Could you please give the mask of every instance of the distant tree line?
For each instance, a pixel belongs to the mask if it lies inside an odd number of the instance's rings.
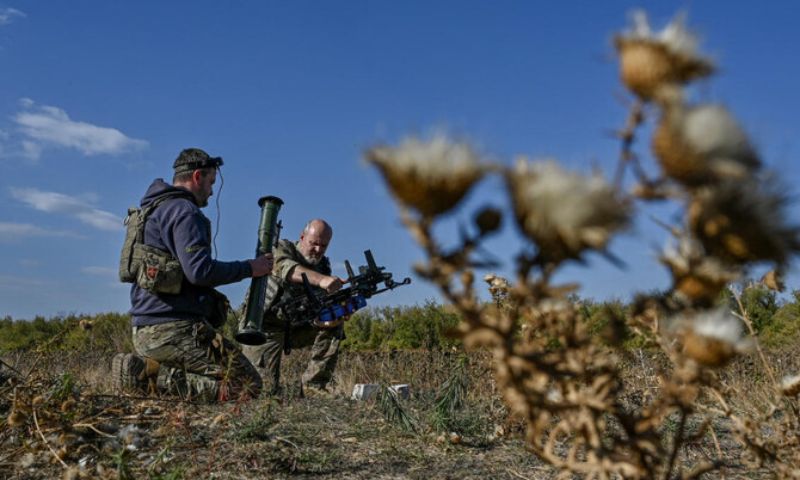
[[[52,351],[128,351],[132,349],[130,318],[128,314],[110,312],[91,315],[81,315],[77,314],[61,315],[48,318],[37,316],[32,320],[14,320],[9,316],[0,319],[0,353],[10,351],[29,350]]]
[[[345,350],[450,349],[461,344],[452,334],[460,321],[459,316],[446,306],[432,301],[427,301],[420,305],[368,308],[356,313],[345,325],[346,338],[341,347]],[[132,350],[129,314],[109,312],[92,315],[73,314],[50,317],[37,316],[32,320],[13,319],[9,316],[0,319],[0,353],[25,350],[64,351],[103,351],[114,352]],[[776,347],[795,341],[800,334],[800,289],[784,297],[758,283],[753,283],[742,290],[741,301],[764,345]],[[600,335],[606,334],[614,316],[626,316],[633,304],[617,300],[598,301],[573,297],[572,301],[579,305],[590,332]],[[232,313],[225,327],[225,334],[230,337],[235,333],[237,321]],[[738,311],[734,297],[728,292],[719,302],[729,304],[734,311]],[[630,347],[645,346],[628,331],[621,333],[630,337]]]

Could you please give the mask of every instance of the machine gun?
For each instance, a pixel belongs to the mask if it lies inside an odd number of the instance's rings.
[[[320,328],[334,328],[341,324],[346,317],[367,305],[367,300],[373,296],[411,283],[411,279],[407,277],[400,282],[394,282],[391,272],[386,272],[383,266],[377,266],[371,251],[367,249],[364,253],[368,265],[358,267],[358,275],[354,272],[348,260],[344,261],[348,276],[346,283],[350,285],[330,294],[312,288],[305,274],[303,274],[303,294],[280,300],[274,307],[284,319],[284,353],[289,354],[291,350],[291,329],[310,325]]]

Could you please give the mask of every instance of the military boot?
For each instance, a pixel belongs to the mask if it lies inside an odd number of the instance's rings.
[[[131,393],[144,394],[148,393],[148,373],[147,362],[143,358],[131,353],[118,353],[113,357],[111,367],[111,388],[118,393]]]
[[[189,394],[189,388],[186,377],[185,372],[182,370],[174,368],[162,368],[158,373],[156,384],[158,392],[168,395],[175,395],[180,397],[183,399],[187,399]]]

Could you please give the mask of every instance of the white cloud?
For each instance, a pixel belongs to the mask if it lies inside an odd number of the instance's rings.
[[[72,237],[79,238],[79,235],[71,232],[52,230],[47,229],[30,224],[22,223],[0,222],[0,242],[7,241],[14,241],[32,237]]]
[[[14,8],[0,8],[0,26],[8,24],[12,22],[15,17],[25,18],[27,15],[23,12]]]
[[[55,192],[46,192],[31,188],[10,188],[11,196],[17,200],[25,203],[37,210],[52,213],[60,213],[74,217],[84,223],[100,230],[115,231],[122,229],[123,225],[121,218],[109,212],[94,207],[91,203],[97,200],[93,193],[79,197],[75,197]]]
[[[110,276],[115,277],[119,274],[117,270],[109,267],[95,266],[87,266],[80,269],[85,274],[96,276],[101,276],[105,277]]]
[[[22,156],[29,160],[36,161],[41,157],[42,148],[40,145],[30,141],[25,140],[21,142],[22,150]]]
[[[23,156],[32,160],[37,160],[45,148],[73,148],[89,156],[102,154],[117,155],[146,148],[149,145],[147,141],[131,138],[114,128],[97,126],[89,123],[72,120],[64,110],[53,106],[39,105],[29,98],[22,98],[19,102],[21,109],[13,118],[24,138],[21,142]]]

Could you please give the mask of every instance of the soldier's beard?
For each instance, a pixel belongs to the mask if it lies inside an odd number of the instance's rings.
[[[322,256],[314,257],[316,256],[309,256],[301,253],[305,261],[309,264],[313,266],[315,266],[319,264],[322,259]]]

